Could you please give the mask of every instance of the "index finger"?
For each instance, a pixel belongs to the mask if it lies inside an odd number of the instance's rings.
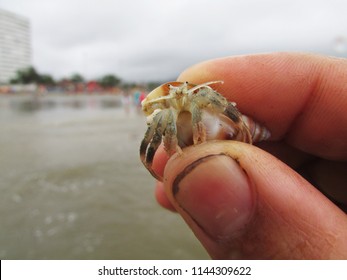
[[[231,101],[235,101],[239,110],[244,114],[250,116],[268,128],[272,135],[271,140],[284,140],[291,145],[305,152],[325,158],[339,160],[347,159],[347,60],[308,54],[288,53],[268,54],[230,57],[208,61],[193,66],[185,71],[180,75],[179,80],[196,84],[216,80],[223,80],[225,84],[218,86],[217,90]]]

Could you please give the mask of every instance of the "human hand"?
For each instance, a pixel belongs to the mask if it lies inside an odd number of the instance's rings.
[[[270,141],[259,144],[262,149],[248,144],[232,141],[209,142],[184,149],[183,155],[175,155],[169,159],[163,150],[159,149],[154,160],[153,169],[164,177],[164,183],[157,182],[156,196],[159,203],[166,208],[177,211],[185,220],[212,258],[225,259],[347,259],[347,215],[316,188],[318,188],[343,208],[347,203],[347,60],[306,54],[272,54],[232,57],[203,62],[190,68],[181,74],[179,80],[197,84],[214,80],[223,80],[224,84],[217,90],[231,101],[235,101],[239,110],[267,127],[272,135]]]

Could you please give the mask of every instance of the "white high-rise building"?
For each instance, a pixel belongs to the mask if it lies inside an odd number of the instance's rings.
[[[17,70],[25,68],[31,65],[31,55],[30,32],[30,24],[28,19],[13,13],[0,9],[0,83],[8,83],[10,79],[14,77]]]

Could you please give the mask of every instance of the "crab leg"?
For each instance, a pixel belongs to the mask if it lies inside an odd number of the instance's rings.
[[[170,109],[168,113],[167,120],[167,124],[164,133],[163,141],[164,143],[164,147],[167,152],[170,156],[176,152],[180,152],[181,150],[179,146],[178,145],[177,132],[177,128],[176,124],[177,120],[177,114],[175,114],[173,110]]]
[[[193,141],[194,145],[201,143],[206,141],[206,130],[205,126],[202,121],[201,112],[200,108],[194,103],[192,103],[191,107],[190,105],[190,110],[192,118],[192,123]]]
[[[228,106],[228,101],[220,94],[212,89],[207,88],[203,88],[198,92],[197,92],[194,98],[196,100],[195,103],[199,103],[199,105],[201,111],[202,107],[206,107],[208,106],[212,107],[215,112],[222,112],[224,108]]]
[[[196,91],[197,89],[204,88],[208,88],[210,90],[214,90],[208,85],[220,83],[223,84],[224,82],[220,80],[221,81],[213,81],[207,82],[203,84],[197,85],[190,89],[189,88],[189,93],[192,92]]]
[[[152,140],[147,149],[147,151],[144,164],[145,164],[146,167],[154,177],[158,177],[155,173],[152,168],[153,159],[156,151],[161,143],[162,139],[162,135],[160,131],[158,130],[157,129],[153,136]]]
[[[162,136],[166,128],[167,120],[167,110],[163,110],[156,115],[153,119],[153,125],[150,125],[146,132],[145,136],[141,144],[140,149],[140,156],[142,161],[144,165],[148,170],[155,178],[160,179],[158,175],[153,171],[152,166],[154,156],[158,148],[162,141]]]
[[[149,125],[145,133],[144,138],[141,142],[140,149],[140,158],[142,162],[146,165],[145,162],[146,152],[149,144],[154,134],[156,129],[156,125],[150,126],[152,125]],[[154,122],[157,123],[159,122]]]
[[[202,121],[202,117],[201,115],[203,107],[207,108],[212,109],[212,111],[216,113],[220,112],[221,113],[228,107],[229,103],[224,97],[209,87],[205,87],[200,89],[195,95],[194,98],[195,102],[191,102],[190,111],[192,115],[193,137],[193,143],[196,144],[206,141],[206,127]]]

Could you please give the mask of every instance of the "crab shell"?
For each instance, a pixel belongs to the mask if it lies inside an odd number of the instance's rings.
[[[213,140],[235,140],[249,143],[258,142],[270,138],[270,132],[264,127],[238,111],[234,102],[230,102],[224,97],[210,87],[211,84],[222,83],[219,81],[214,81],[200,85],[178,82],[168,82],[154,89],[142,102],[142,108],[147,118],[148,129],[146,135],[151,129],[155,117],[164,109],[171,108],[168,104],[168,99],[175,99],[174,103],[182,99],[185,94],[190,94],[191,98],[189,102],[194,102],[194,94],[197,94],[203,88],[208,90],[217,97],[219,106],[211,106],[211,104],[204,106],[198,103],[200,107],[203,138],[203,142]],[[170,156],[176,152],[180,153],[183,148],[188,146],[198,144],[194,136],[194,131],[192,121],[192,115],[185,103],[183,104],[179,103],[178,108],[173,109],[177,114],[176,124],[177,138],[176,144],[177,148],[173,150],[172,145],[168,144],[164,137],[164,148]],[[142,161],[144,165],[155,178],[162,180],[152,169],[152,161],[158,145],[153,149],[149,149],[150,144],[145,137],[141,144],[140,155]],[[183,91],[176,90],[174,98],[169,97],[171,88],[183,88]]]
[[[237,128],[232,120],[223,114],[219,114],[217,118],[215,114],[214,114],[206,110],[202,112],[202,122],[204,123],[206,131],[206,141],[215,140],[233,140],[245,142],[250,144],[266,140],[271,136],[269,131],[264,127],[253,121],[251,118],[244,115],[241,116],[242,121],[249,131],[246,136],[239,133]],[[182,112],[179,116],[177,122],[177,127],[179,138],[179,146],[182,148],[193,145],[193,135],[191,127],[191,115],[186,112]]]

